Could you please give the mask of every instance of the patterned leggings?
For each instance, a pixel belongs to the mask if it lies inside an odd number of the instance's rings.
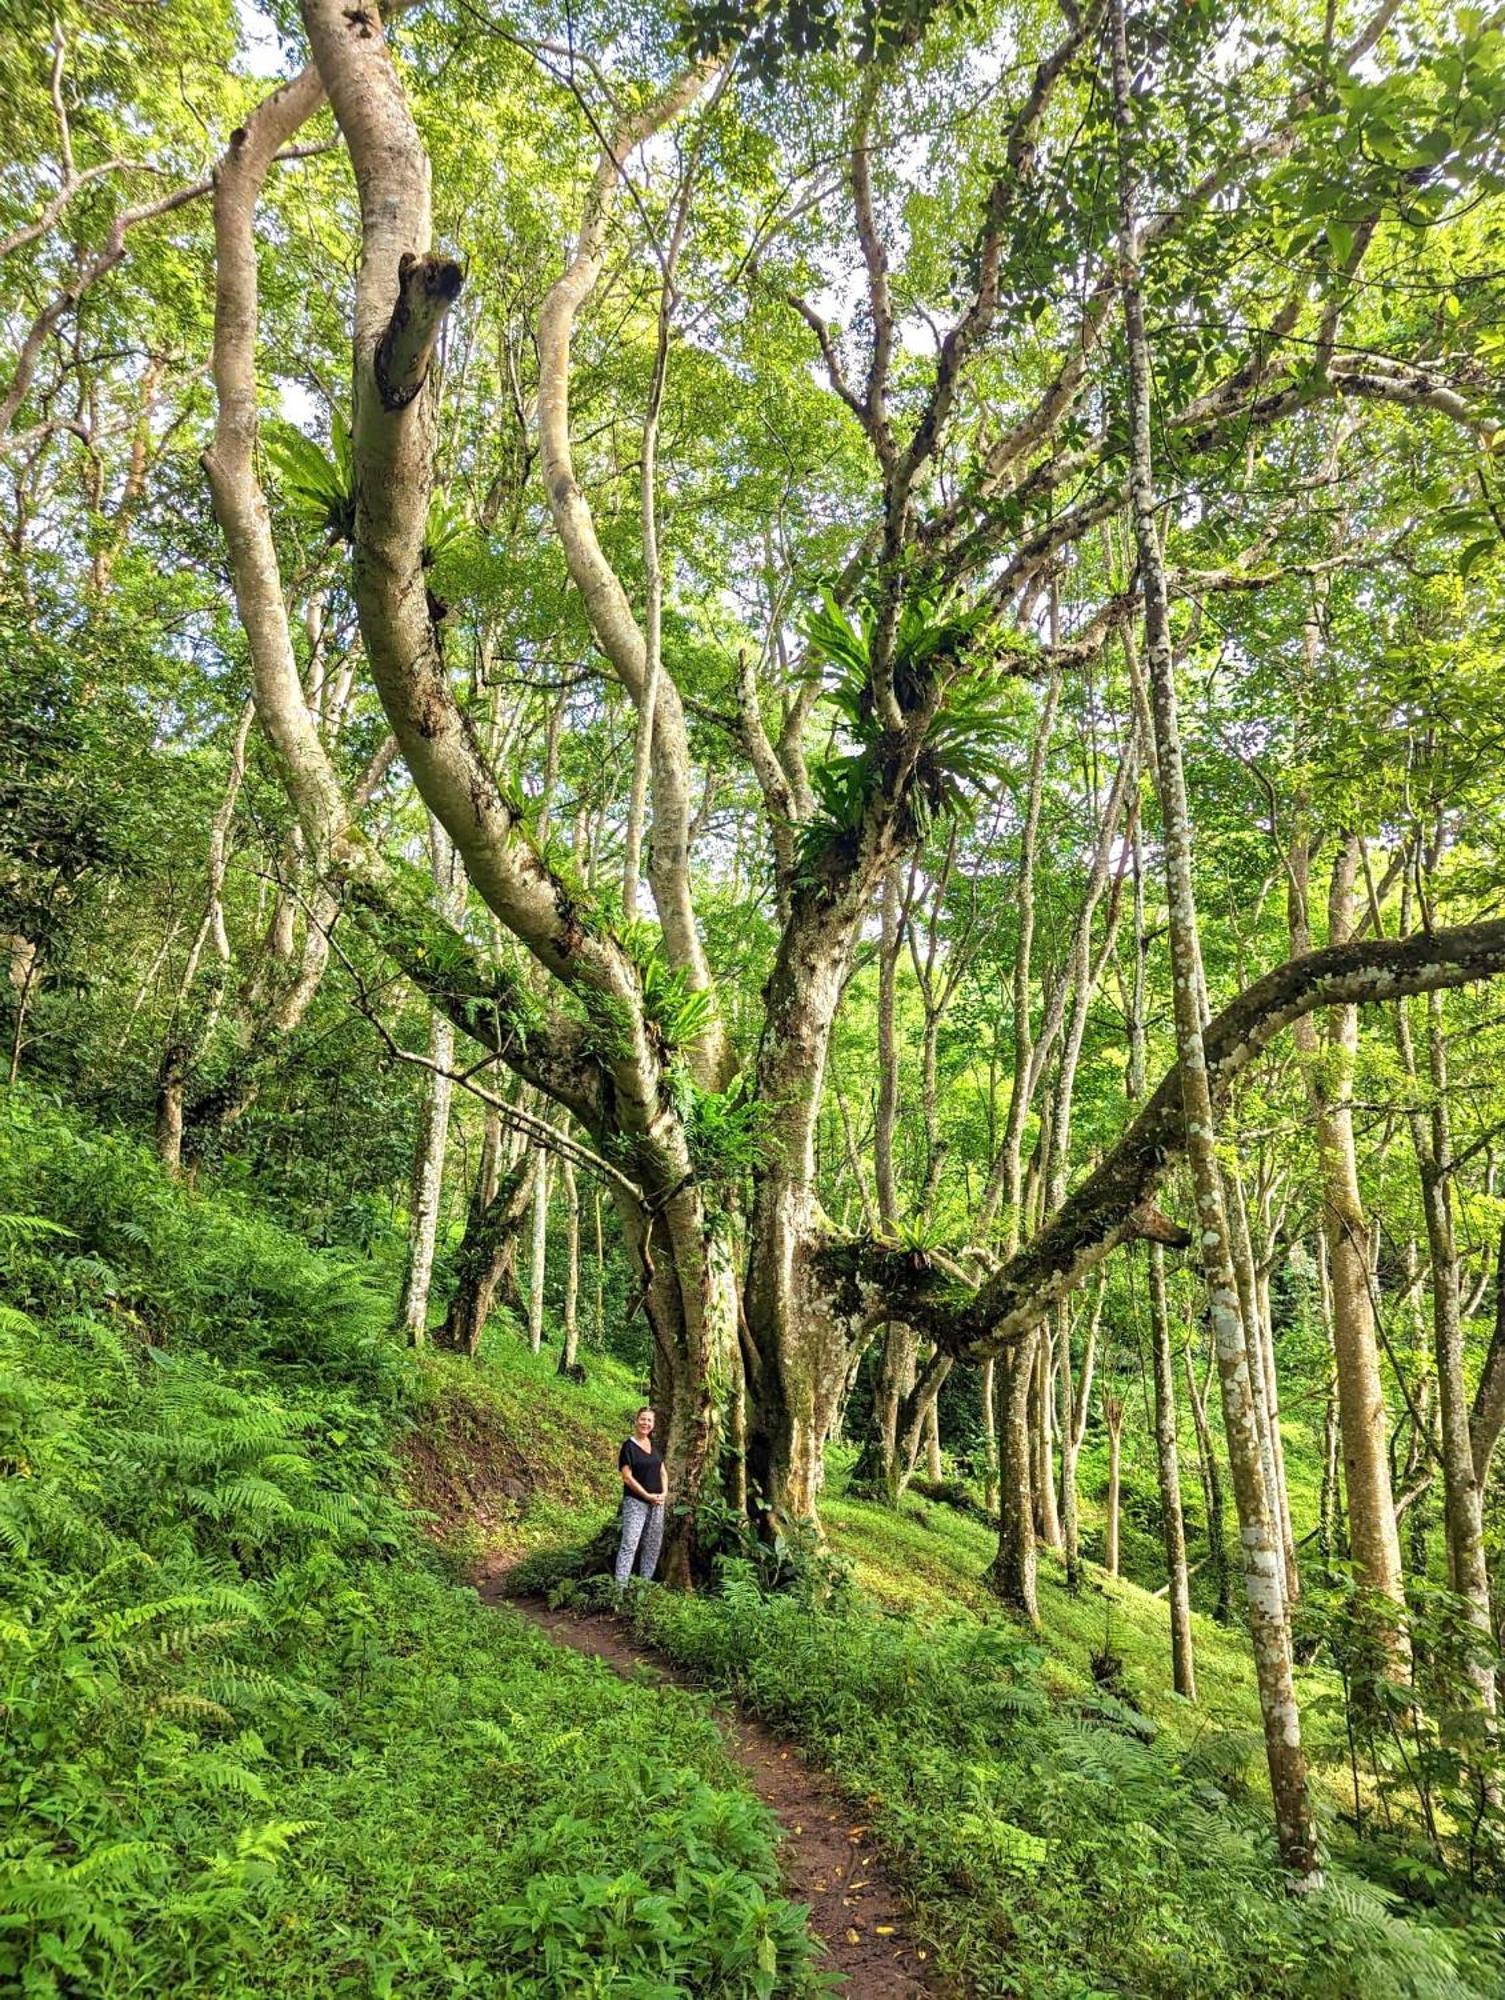
[[[624,1493],[622,1512],[622,1534],[615,1565],[615,1581],[619,1590],[625,1588],[637,1556],[642,1576],[652,1578],[662,1542],[664,1507],[650,1505],[629,1493]]]

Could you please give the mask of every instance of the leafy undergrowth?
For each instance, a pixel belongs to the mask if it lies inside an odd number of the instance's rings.
[[[170,1188],[139,1149],[82,1133],[31,1099],[0,1102],[0,1717],[0,1991],[91,2000],[355,1996],[764,1995],[802,1992],[809,1955],[800,1913],[778,1894],[771,1822],[726,1761],[715,1726],[691,1698],[622,1682],[447,1583],[396,1501],[390,1440],[425,1396],[359,1272],[313,1253],[248,1210]]]
[[[630,1607],[635,1627],[671,1658],[808,1744],[871,1810],[873,1827],[979,1994],[1074,2000],[1107,1993],[1152,1994],[1172,2000],[1275,1994],[1322,2000],[1496,1995],[1505,1976],[1497,1923],[1402,1919],[1376,1889],[1343,1871],[1306,1899],[1286,1895],[1268,1831],[1268,1810],[1242,1779],[1248,1743],[1211,1727],[1193,1744],[1179,1743],[1111,1693],[1063,1703],[1045,1690],[1045,1649],[1008,1621],[961,1617],[918,1623],[854,1598],[824,1609],[795,1595],[763,1597],[746,1573],[732,1569],[723,1596],[688,1599],[639,1588]]]
[[[641,1636],[690,1673],[796,1737],[865,1805],[873,1830],[958,1971],[978,1995],[1080,2000],[1117,1993],[1194,2000],[1279,1995],[1298,2000],[1481,2000],[1505,1990],[1505,1933],[1498,1904],[1461,1895],[1418,1911],[1345,1864],[1342,1829],[1328,1818],[1338,1859],[1320,1893],[1291,1898],[1273,1846],[1255,1699],[1239,1632],[1197,1619],[1200,1704],[1194,1709],[1169,1691],[1166,1603],[1134,1585],[1098,1577],[1072,1598],[1048,1560],[1041,1569],[1042,1632],[1032,1636],[998,1611],[981,1580],[992,1546],[986,1526],[943,1504],[880,1507],[833,1497],[824,1510],[835,1560],[852,1578],[828,1599],[832,1563],[815,1565],[812,1588],[765,1595],[749,1563],[724,1564],[722,1593],[688,1598],[634,1585],[627,1613]],[[528,1579],[595,1601],[573,1548],[533,1557]],[[1119,1662],[1107,1688],[1094,1675],[1091,1656],[1111,1651]]]
[[[1088,1564],[1082,1591],[1068,1592],[1061,1561],[1049,1550],[1039,1556],[1042,1674],[1051,1691],[1069,1699],[1093,1688],[1092,1655],[1112,1654],[1122,1662],[1121,1677],[1137,1704],[1165,1728],[1189,1738],[1202,1734],[1209,1721],[1224,1729],[1249,1732],[1252,1762],[1260,1761],[1259,1714],[1245,1634],[1239,1625],[1224,1627],[1205,1614],[1193,1613],[1198,1702],[1194,1709],[1170,1687],[1169,1625],[1167,1600]],[[994,1532],[980,1520],[943,1504],[908,1501],[896,1510],[849,1497],[830,1497],[821,1511],[835,1552],[847,1563],[860,1587],[882,1605],[934,1614],[965,1607],[983,1616],[998,1609],[983,1578],[997,1546]],[[1329,1690],[1327,1675],[1304,1676],[1304,1697]]]

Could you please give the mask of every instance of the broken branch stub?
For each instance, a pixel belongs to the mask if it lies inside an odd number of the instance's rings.
[[[390,319],[377,348],[374,363],[375,378],[383,409],[396,412],[408,406],[424,386],[444,320],[464,285],[464,268],[454,259],[430,253],[419,257],[405,251],[398,265],[398,296]]]

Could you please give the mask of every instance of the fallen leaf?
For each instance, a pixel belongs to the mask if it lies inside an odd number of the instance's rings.
[[[877,1925],[875,1928],[875,1934],[881,1936],[891,1936],[895,1934],[895,1927],[891,1925]]]
[[[860,1942],[860,1933],[854,1928],[848,1928],[846,1935],[846,1940],[848,1944],[855,1945]]]

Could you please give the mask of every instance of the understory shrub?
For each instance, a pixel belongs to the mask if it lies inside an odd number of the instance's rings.
[[[1104,1689],[1070,1702],[1051,1701],[1040,1684],[1041,1648],[1013,1621],[962,1615],[929,1623],[880,1611],[851,1591],[834,1611],[799,1595],[763,1593],[751,1570],[729,1565],[721,1596],[688,1598],[639,1587],[626,1600],[634,1628],[675,1662],[769,1721],[794,1732],[869,1809],[873,1830],[977,1994],[1067,2000],[1120,1993],[1189,2000],[1278,1995],[1307,2000],[1479,2000],[1505,1990],[1505,1954],[1492,1905],[1462,1899],[1445,1911],[1415,1913],[1345,1868],[1332,1869],[1324,1889],[1297,1899],[1285,1892],[1264,1800],[1250,1794],[1245,1775],[1258,1744],[1211,1728],[1188,1747],[1163,1734],[1138,1710]]]

